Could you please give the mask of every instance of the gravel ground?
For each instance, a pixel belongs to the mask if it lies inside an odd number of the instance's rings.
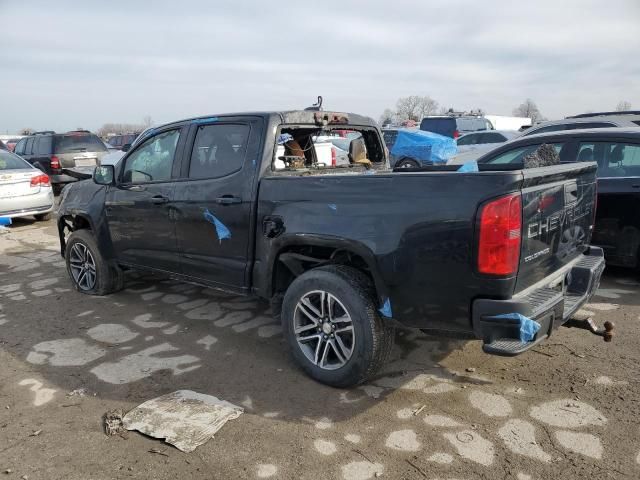
[[[0,236],[0,477],[22,479],[192,478],[197,479],[259,478],[364,480],[370,478],[409,479],[517,479],[640,478],[640,391],[639,386],[640,284],[633,272],[608,269],[597,296],[585,307],[599,323],[613,319],[618,333],[611,345],[584,331],[562,328],[535,350],[513,359],[483,355],[478,341],[438,340],[410,330],[398,330],[391,362],[372,383],[345,391],[320,385],[305,377],[290,360],[278,323],[271,316],[268,304],[147,275],[128,274],[126,290],[106,297],[88,297],[72,290],[60,255],[54,222],[34,223],[23,219]],[[117,407],[127,411],[145,401],[180,388],[215,396],[245,408],[244,414],[226,424],[212,440],[188,454],[136,432],[108,438],[103,432],[102,416]]]

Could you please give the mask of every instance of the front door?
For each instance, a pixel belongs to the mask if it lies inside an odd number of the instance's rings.
[[[105,204],[109,227],[116,257],[120,262],[170,272],[180,272],[180,263],[176,244],[175,225],[171,209],[175,191],[174,165],[179,166],[178,159],[182,144],[181,127],[163,131],[149,138],[123,159],[124,164],[119,169],[119,180],[117,185],[109,188]]]
[[[251,219],[254,185],[261,162],[262,119],[254,117],[227,117],[208,123],[193,124],[189,143],[185,149],[182,179],[176,183],[175,198],[177,242],[182,255],[183,273],[222,288],[241,291],[247,286],[248,269],[252,234]]]

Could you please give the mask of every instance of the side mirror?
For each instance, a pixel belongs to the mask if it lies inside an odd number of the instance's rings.
[[[113,165],[103,165],[95,168],[93,175],[93,180],[96,184],[103,185],[110,185],[114,184],[115,176],[115,169]]]
[[[124,152],[128,152],[129,151],[131,147],[131,143],[128,143],[123,145],[121,150]]]

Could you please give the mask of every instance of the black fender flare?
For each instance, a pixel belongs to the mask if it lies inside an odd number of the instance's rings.
[[[285,235],[274,240],[266,260],[266,269],[257,293],[264,298],[271,298],[274,293],[274,277],[280,255],[290,247],[301,246],[314,246],[332,248],[336,250],[342,250],[356,255],[363,259],[370,271],[374,284],[379,305],[380,307],[388,300],[388,290],[382,276],[375,256],[371,249],[361,242],[336,236],[312,234],[294,234]]]
[[[100,252],[107,261],[113,261],[114,257],[114,251],[108,227],[105,220],[101,219],[99,222],[95,222],[93,217],[87,212],[75,210],[63,211],[59,212],[57,222],[58,231],[60,242],[60,252],[62,257],[65,257],[66,241],[65,230],[73,231],[73,226],[68,223],[67,218],[73,218],[80,217],[88,223],[97,243]]]

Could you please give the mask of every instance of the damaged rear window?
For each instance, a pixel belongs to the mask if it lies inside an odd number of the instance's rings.
[[[338,129],[298,126],[282,126],[278,132],[275,152],[272,166],[274,171],[301,171],[317,169],[325,170],[338,169],[349,169],[355,167],[369,168],[374,164],[380,164],[386,160],[380,137],[375,129],[345,129],[344,125]]]

